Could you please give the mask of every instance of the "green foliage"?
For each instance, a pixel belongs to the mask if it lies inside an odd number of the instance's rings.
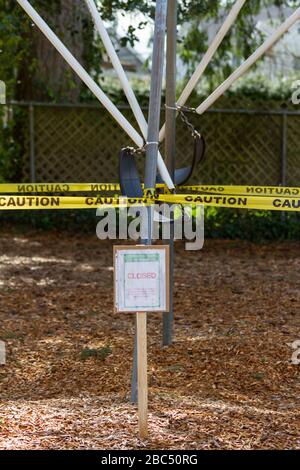
[[[282,239],[291,240],[299,240],[300,234],[300,218],[299,213],[287,213],[264,211],[251,211],[217,208],[207,208],[205,218],[205,238],[236,239],[247,240],[255,242],[263,242]]]
[[[206,75],[210,78],[211,86],[230,74],[234,66],[252,53],[262,41],[264,36],[256,27],[256,17],[262,9],[276,6],[280,8],[285,7],[298,7],[298,0],[252,0],[245,3],[237,19],[233,28],[229,31],[206,71]],[[184,63],[188,66],[188,74],[192,71],[199,62],[199,57],[202,57],[208,46],[207,25],[212,23],[221,24],[233,5],[234,1],[212,0],[178,0],[179,44],[178,50]],[[113,21],[117,12],[124,15],[129,12],[134,13],[138,12],[145,15],[145,21],[141,22],[137,29],[143,29],[148,22],[153,20],[155,11],[155,2],[148,0],[132,0],[128,1],[118,0],[99,0],[98,5],[102,15],[108,20]],[[127,33],[121,40],[122,45],[129,43],[132,47],[138,39],[138,35],[130,23]]]
[[[42,100],[53,101],[62,100],[66,92],[78,86],[77,78],[67,65],[65,76],[60,78],[61,83],[52,83],[50,77],[44,74],[40,67],[41,58],[48,56],[44,46],[39,50],[37,38],[42,34],[15,0],[0,0],[0,79],[6,82],[8,100],[28,100],[40,96]],[[76,46],[80,52],[83,64],[92,75],[97,76],[100,72],[100,67],[103,48],[100,40],[94,40],[94,33],[92,20],[86,8],[80,0],[70,2],[69,9],[74,15],[67,15],[68,9],[64,9],[64,16],[60,17],[64,0],[32,0],[31,3],[56,33],[76,56]],[[49,42],[49,49],[54,48]],[[69,43],[65,41],[67,36]],[[50,57],[52,63],[54,59]],[[71,49],[73,45],[75,50]]]
[[[78,82],[70,68],[66,68],[65,74],[61,76],[59,80],[51,80],[45,71],[41,70],[38,57],[49,57],[43,45],[38,52],[37,39],[41,34],[17,2],[13,0],[0,0],[0,80],[5,81],[7,93],[7,101],[27,101],[31,100],[60,101],[78,86]],[[32,4],[50,24],[60,36],[64,36],[64,31],[57,31],[58,25],[64,27],[70,42],[79,45],[79,51],[83,50],[82,57],[85,66],[96,75],[100,72],[101,54],[102,49],[99,45],[99,41],[94,41],[92,21],[88,14],[78,17],[82,8],[81,0],[69,5],[74,9],[74,26],[72,16],[68,24],[61,24],[59,15],[63,4],[61,0],[32,0]],[[0,106],[0,180],[21,180],[20,175],[21,158],[24,153],[25,137],[28,132],[28,119],[25,114],[27,112],[16,107],[8,108]],[[82,36],[79,41],[75,38],[78,33],[75,26],[79,23],[82,27]],[[60,66],[62,62],[58,61],[56,65]],[[53,71],[53,58],[51,65]]]
[[[17,95],[18,87],[23,92],[25,87],[17,81],[20,74],[20,68],[25,67],[27,76],[34,76],[38,66],[38,62],[33,33],[36,29],[22,9],[14,0],[0,0],[0,79],[6,81],[8,99],[27,99]],[[227,35],[207,69],[206,73],[209,89],[231,72],[233,65],[233,55],[237,62],[248,56],[262,40],[261,35],[255,27],[255,16],[262,8],[276,5],[294,7],[298,6],[298,0],[252,0],[246,2],[234,26]],[[224,1],[220,0],[179,0],[179,25],[184,24],[184,28],[179,27],[179,52],[190,73],[203,55],[208,45],[207,30],[207,23],[221,23],[233,4],[233,0]],[[145,15],[145,19],[139,23],[136,29],[130,24],[127,32],[120,40],[120,46],[129,45],[134,46],[144,27],[154,18],[156,1],[146,0],[142,1],[138,0],[98,0],[98,6],[103,18],[114,24],[117,12],[123,15],[130,13],[141,13]],[[103,51],[103,46],[99,38],[95,39],[90,17],[82,15],[82,21],[83,27],[83,35],[82,40],[84,45],[83,60],[85,67],[93,76],[98,78],[101,71],[101,59]],[[33,0],[31,4],[50,22],[50,26],[57,30],[57,15],[59,15],[62,0]],[[57,91],[51,89],[42,76],[40,83],[36,75],[34,85],[41,90],[50,101],[58,101]],[[86,88],[82,86],[81,100],[85,101],[93,99],[91,94]],[[75,87],[74,77],[71,73],[65,78],[69,88]],[[80,2],[75,1],[74,8],[79,8]],[[86,9],[85,5],[81,5],[82,10]],[[74,28],[73,35],[77,33]],[[63,36],[62,30],[59,35]]]
[[[115,78],[110,77],[106,77],[101,80],[101,87],[114,103],[118,105],[123,105],[128,106],[128,101],[122,88],[119,81]],[[137,78],[131,80],[131,84],[134,90],[134,92],[140,105],[142,106],[148,107],[149,102],[150,86],[150,79],[146,80]]]
[[[253,211],[219,208],[206,208],[205,213],[205,239],[229,239],[246,240],[258,243],[279,240],[300,240],[300,214],[296,212]],[[0,212],[1,228],[12,228],[18,232],[23,232],[27,230],[32,230],[33,226],[37,230],[54,230],[63,231],[71,233],[88,233],[95,234],[95,229],[99,219],[95,214],[95,210],[86,210],[46,211],[33,212],[26,211]]]
[[[30,44],[29,37],[30,28],[32,27],[28,18],[24,18],[24,15],[19,5],[14,0],[0,0],[0,79],[6,83],[8,100],[14,99],[16,95],[17,77],[17,70],[21,61],[27,58],[30,53]],[[29,68],[34,65],[29,63]]]
[[[271,81],[264,75],[253,73],[242,78],[227,92],[227,96],[232,96],[244,98],[248,98],[254,101],[258,100],[263,101],[275,100],[278,101],[291,101],[291,91],[293,88],[293,84],[299,77],[292,75],[284,79]]]
[[[21,157],[22,151],[20,143],[20,140],[15,138],[17,132],[24,142],[25,138],[24,132],[27,132],[27,128],[21,125],[26,121],[26,112],[24,108],[15,108],[13,116],[12,118],[9,114],[13,111],[2,106],[0,109],[0,121],[2,124],[0,127],[0,182],[11,181],[17,181],[21,176]]]
[[[242,77],[230,90],[226,92],[224,96],[230,98],[240,98],[241,102],[241,107],[243,107],[243,99],[248,99],[252,101],[278,101],[278,108],[282,102],[290,102],[291,98],[291,92],[294,82],[300,77],[295,76],[291,76],[281,80],[271,81],[265,76],[255,72]],[[128,105],[126,97],[118,80],[111,77],[107,77],[100,82],[103,89],[117,105]],[[135,79],[132,83],[135,93],[141,106],[148,106],[149,100],[150,82],[145,80]],[[200,88],[192,93],[188,103],[191,106],[197,106],[200,102],[206,98],[210,90],[210,81],[203,81]],[[177,96],[179,96],[186,83],[186,80],[177,83]],[[163,102],[164,100],[164,91],[163,89]]]
[[[95,214],[95,210],[90,210],[79,210],[41,211],[36,212],[34,211],[14,211],[10,212],[0,211],[0,216],[1,226],[11,227],[17,231],[27,230],[33,228],[38,231],[43,231],[54,230],[69,232],[95,233],[96,224],[99,221]]]

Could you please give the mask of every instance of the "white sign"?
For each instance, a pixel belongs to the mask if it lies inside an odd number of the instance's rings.
[[[125,246],[121,247],[114,247],[115,299],[115,308],[117,312],[164,312],[169,310],[169,274],[168,270],[169,250],[169,246],[142,246],[136,247]]]

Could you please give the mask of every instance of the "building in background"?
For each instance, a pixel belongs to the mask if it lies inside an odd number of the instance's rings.
[[[272,79],[279,79],[286,78],[300,72],[300,25],[297,24],[272,48],[258,64],[257,69],[258,73],[264,74]],[[144,67],[144,63],[151,58],[151,41],[153,34],[153,25],[149,24],[143,29],[137,33],[140,39],[133,50],[128,47],[120,49],[121,60],[128,69],[129,73],[142,79],[149,77],[150,71]],[[294,9],[286,7],[279,8],[275,6],[262,10],[256,19],[257,29],[263,33],[267,37],[273,33],[277,28],[289,15],[293,13]],[[139,14],[131,14],[124,16],[120,15],[117,19],[116,28],[117,34],[119,38],[125,35],[128,27],[131,24],[136,27],[145,19],[143,15]],[[209,42],[210,43],[222,24],[222,19],[217,23],[208,22],[206,26]],[[186,76],[187,71],[187,67],[179,58],[177,69],[179,81]],[[184,36],[191,24],[187,23],[181,26],[180,31],[181,36]],[[232,62],[233,67],[239,66],[239,62],[235,57],[233,52]],[[106,73],[112,70],[107,66]],[[226,15],[224,12],[224,19]]]
[[[268,75],[271,79],[286,78],[299,72],[300,74],[300,24],[298,23],[267,53],[264,59],[258,66],[258,70]],[[280,24],[281,18],[277,7],[273,7],[268,15],[265,10],[258,18],[257,27],[261,31],[267,36],[270,36]],[[285,7],[284,12],[284,17],[289,16],[293,10]]]
[[[127,74],[130,78],[138,78],[140,79],[147,78],[149,74],[149,71],[145,65],[145,61],[138,51],[128,45],[125,47],[121,47],[119,46],[121,38],[118,33],[112,34],[111,30],[107,30],[113,42],[116,49],[122,65]],[[102,67],[104,77],[115,77],[116,75],[112,65],[106,53],[104,53],[103,58]]]
[[[300,26],[298,22],[290,31],[285,34],[275,46],[266,53],[264,57],[258,62],[257,69],[257,73],[265,75],[273,80],[278,79],[287,78],[300,71]],[[286,7],[280,8],[275,6],[262,9],[259,15],[255,18],[257,30],[263,34],[265,38],[269,37],[280,25],[287,18],[294,12],[294,9]],[[208,23],[206,27],[209,41],[210,44],[221,26],[222,20],[217,23]],[[232,65],[234,68],[239,66],[242,61],[238,60],[234,54],[234,44],[232,44]],[[185,75],[187,68],[179,59],[179,73],[181,77]],[[183,25],[183,33],[189,29],[189,24]],[[224,20],[226,15],[224,12]]]

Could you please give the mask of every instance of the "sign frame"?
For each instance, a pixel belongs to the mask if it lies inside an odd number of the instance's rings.
[[[113,247],[113,251],[114,291],[114,312],[117,313],[126,313],[124,314],[132,313],[132,314],[141,312],[150,313],[150,312],[157,313],[164,313],[169,312],[170,306],[170,268],[169,270],[170,262],[170,250],[169,245],[116,245]],[[164,252],[165,258],[164,268],[165,280],[165,309],[154,309],[150,307],[148,308],[139,307],[128,310],[124,309],[120,309],[118,305],[118,291],[119,283],[118,285],[117,260],[117,256],[119,251],[125,251],[129,254],[134,251],[138,251],[143,252],[159,251]]]

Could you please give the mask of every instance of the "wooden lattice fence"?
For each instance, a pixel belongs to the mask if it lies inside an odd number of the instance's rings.
[[[267,108],[265,104],[244,100],[228,99],[219,102],[219,107],[201,116],[191,114],[189,118],[204,135],[207,143],[207,158],[193,179],[194,183],[199,182],[211,184],[240,184],[273,185],[283,184],[300,186],[300,111],[291,104],[269,103]],[[35,180],[41,182],[65,181],[70,182],[101,182],[118,180],[118,156],[121,148],[132,144],[127,136],[112,119],[105,110],[97,106],[83,106],[30,104],[26,106],[28,110],[28,131],[24,147],[22,162],[23,181]],[[193,152],[193,144],[188,130],[178,118],[177,131],[177,167],[186,166],[191,160]],[[121,112],[134,124],[134,119],[130,110],[123,107]],[[139,156],[139,166],[142,172],[143,156]]]

